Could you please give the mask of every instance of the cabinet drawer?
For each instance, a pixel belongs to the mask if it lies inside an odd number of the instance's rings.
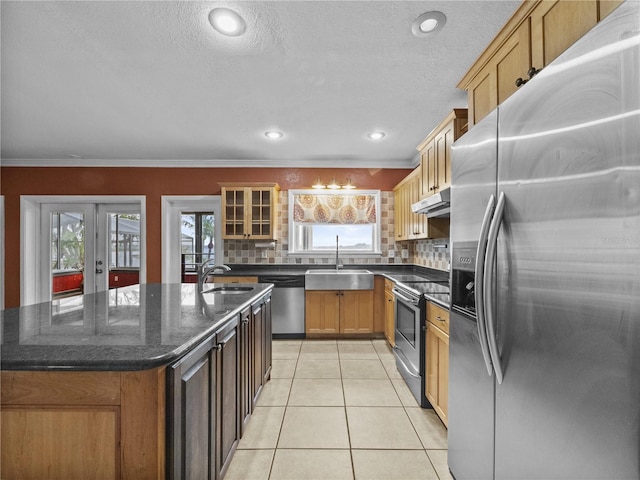
[[[213,276],[211,280],[215,283],[258,283],[258,277],[245,276]]]
[[[427,321],[435,325],[444,332],[448,334],[449,332],[449,311],[442,308],[430,302],[427,302],[427,306],[426,313]]]

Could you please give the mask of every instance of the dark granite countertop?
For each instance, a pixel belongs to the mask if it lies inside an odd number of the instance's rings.
[[[416,265],[392,264],[346,264],[343,268],[354,269],[366,269],[377,275],[381,275],[396,282],[413,281],[426,281],[449,282],[449,272],[438,270]],[[230,276],[262,276],[285,275],[304,275],[307,270],[332,268],[332,264],[266,264],[262,265],[250,264],[230,264],[231,270],[221,275]],[[444,308],[449,309],[450,303],[449,293],[440,292],[434,293],[425,293],[421,292],[426,298]]]
[[[273,288],[271,284],[247,285],[255,288],[250,292],[238,294],[198,293],[196,284],[143,284],[2,311],[0,330],[1,351],[0,364],[1,370],[44,370],[55,369],[78,370],[142,370],[172,363],[209,336],[243,309],[257,300]],[[216,284],[208,284],[207,288],[213,288]]]
[[[222,273],[217,273],[214,275],[239,276],[256,276],[287,275],[304,275],[307,270],[334,268],[334,264],[229,264],[230,271]],[[431,279],[449,281],[449,272],[438,270],[416,265],[392,264],[345,264],[342,268],[349,269],[365,269],[370,271],[377,275],[384,275],[389,277],[401,275],[414,275]]]

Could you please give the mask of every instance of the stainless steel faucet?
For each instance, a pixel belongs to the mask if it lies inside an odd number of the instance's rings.
[[[217,271],[222,270],[223,272],[232,270],[229,266],[223,264],[219,265],[212,265],[213,261],[211,259],[202,263],[199,268],[199,286],[201,291],[202,291],[207,278],[211,273],[215,273]]]

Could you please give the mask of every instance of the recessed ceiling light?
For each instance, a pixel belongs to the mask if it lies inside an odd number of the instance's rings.
[[[265,136],[271,139],[279,139],[283,137],[283,133],[278,131],[267,131],[266,133],[265,131]]]
[[[430,11],[432,12],[427,12],[419,16],[413,23],[411,28],[412,32],[415,36],[423,36],[431,34],[441,29],[446,23],[446,17],[442,12],[436,11]]]
[[[373,140],[378,140],[382,139],[385,135],[385,133],[380,131],[375,131],[377,132],[372,132],[367,135],[368,137],[369,138]]]
[[[246,29],[246,24],[243,18],[234,11],[224,8],[214,8],[209,14],[209,22],[216,31],[228,36],[238,36],[244,33]]]

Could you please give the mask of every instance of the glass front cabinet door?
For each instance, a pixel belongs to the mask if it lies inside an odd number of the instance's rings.
[[[249,239],[260,240],[275,239],[279,187],[277,183],[237,183],[225,182],[220,184],[223,206],[223,230],[222,234],[224,239]]]

